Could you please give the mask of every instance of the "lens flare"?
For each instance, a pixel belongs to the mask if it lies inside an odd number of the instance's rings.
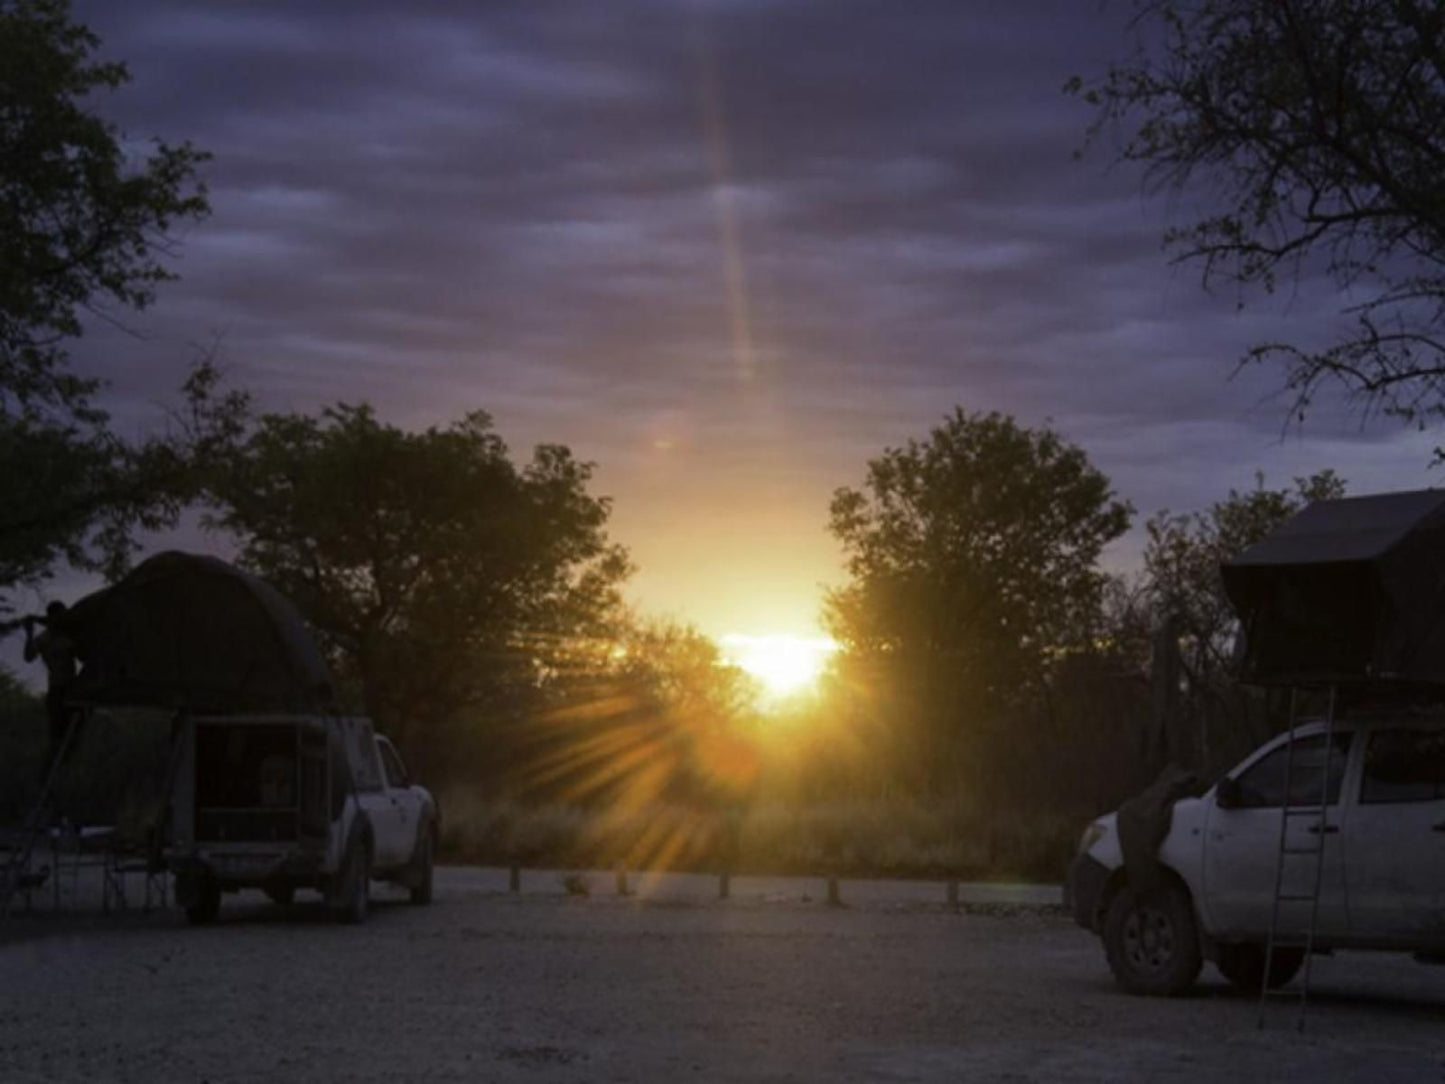
[[[833,640],[822,637],[803,637],[786,634],[753,635],[731,634],[722,638],[723,651],[728,660],[758,679],[773,698],[784,698],[810,688],[821,674],[829,656],[838,647]]]

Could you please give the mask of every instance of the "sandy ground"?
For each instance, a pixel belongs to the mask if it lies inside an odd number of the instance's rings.
[[[1162,1002],[1117,993],[1096,940],[1061,916],[997,900],[1049,898],[1056,889],[1014,889],[959,915],[940,906],[941,886],[844,885],[845,908],[825,907],[820,882],[735,880],[733,900],[717,902],[714,881],[685,878],[638,884],[647,897],[618,898],[610,879],[593,875],[590,897],[566,897],[558,875],[528,874],[523,895],[507,895],[502,872],[449,870],[431,908],[413,908],[386,891],[365,927],[339,927],[306,899],[283,911],[256,895],[228,896],[219,926],[190,929],[176,912],[96,917],[18,916],[0,926],[0,1081],[588,1081],[1277,1080],[1445,1081],[1445,968],[1420,966],[1403,957],[1345,954],[1317,961],[1307,1031],[1295,1032],[1293,1005],[1276,1004],[1262,1031],[1253,999],[1234,997],[1210,968],[1192,997]]]

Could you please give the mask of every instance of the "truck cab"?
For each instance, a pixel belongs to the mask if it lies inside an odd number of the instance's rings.
[[[1330,731],[1320,722],[1305,724],[1261,746],[1203,795],[1174,803],[1169,830],[1158,850],[1160,878],[1147,892],[1132,888],[1124,863],[1116,813],[1101,817],[1086,829],[1070,873],[1069,893],[1076,921],[1102,936],[1111,968],[1122,987],[1143,994],[1175,994],[1189,988],[1207,958],[1234,984],[1258,990],[1264,979],[1264,956],[1275,902],[1278,865],[1280,903],[1277,933],[1296,943],[1314,922],[1314,947],[1409,951],[1431,961],[1445,955],[1445,717],[1381,713],[1338,720]],[[1277,947],[1269,968],[1271,985],[1289,981],[1304,960],[1298,947]],[[1323,816],[1284,816],[1284,809],[1318,808],[1323,794]],[[1286,792],[1286,757],[1294,760]]]
[[[365,718],[318,715],[260,714],[180,717],[173,745],[173,780],[164,856],[177,881],[177,896],[192,923],[210,922],[217,916],[222,894],[255,887],[279,903],[289,903],[298,889],[318,890],[340,919],[357,923],[365,918],[371,880],[391,881],[406,886],[414,903],[430,903],[439,813],[434,799],[425,788],[411,783],[397,750]]]

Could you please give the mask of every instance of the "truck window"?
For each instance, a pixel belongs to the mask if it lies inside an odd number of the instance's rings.
[[[388,741],[378,741],[378,747],[382,760],[388,786],[392,788],[403,788],[408,785],[406,774],[398,753]]]
[[[382,774],[376,751],[376,745],[371,724],[364,720],[343,720],[346,750],[356,790],[360,792],[379,791],[382,787]]]
[[[1338,803],[1351,735],[1347,733],[1336,733],[1334,737],[1334,748],[1329,752],[1329,780],[1323,779],[1326,749],[1324,736],[1320,734],[1294,741],[1293,766],[1288,805],[1305,806],[1319,804],[1322,791],[1326,793],[1326,804]],[[1289,752],[1289,745],[1281,745],[1252,766],[1239,777],[1241,792],[1240,808],[1274,808],[1285,805],[1286,759]]]
[[[1445,730],[1401,729],[1376,730],[1370,737],[1366,752],[1360,799],[1362,803],[1375,804],[1445,800]]]

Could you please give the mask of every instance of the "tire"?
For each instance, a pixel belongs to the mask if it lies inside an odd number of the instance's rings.
[[[364,838],[356,838],[349,847],[338,876],[338,884],[330,901],[338,921],[344,924],[354,925],[364,922],[368,912],[370,879],[370,846]]]
[[[206,925],[215,922],[219,914],[221,899],[220,887],[212,877],[206,877],[199,886],[196,900],[184,908],[188,922],[193,925]]]
[[[1245,993],[1259,994],[1264,981],[1265,946],[1257,943],[1221,944],[1217,952],[1216,967],[1233,986]],[[1304,950],[1297,947],[1278,947],[1273,950],[1268,987],[1272,989],[1284,986],[1296,976],[1304,962]]]
[[[423,830],[418,842],[416,853],[413,857],[410,890],[410,902],[414,905],[426,905],[431,903],[433,898],[434,858],[435,843],[431,829]]]
[[[1149,996],[1178,996],[1192,985],[1203,966],[1192,903],[1187,892],[1176,883],[1167,883],[1142,895],[1127,887],[1120,890],[1110,903],[1104,923],[1104,941],[1109,965],[1117,983],[1128,992]]]
[[[274,903],[280,906],[287,907],[293,903],[295,895],[295,886],[287,884],[266,887],[264,891],[268,898]]]

